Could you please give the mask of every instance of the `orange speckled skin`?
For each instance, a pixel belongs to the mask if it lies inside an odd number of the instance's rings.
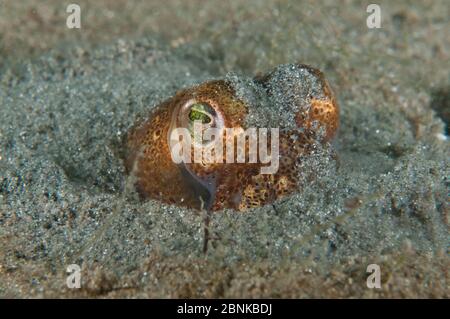
[[[222,80],[212,81],[181,91],[155,108],[147,119],[135,125],[127,135],[127,153],[125,164],[128,174],[134,178],[134,184],[142,199],[151,198],[168,203],[198,209],[203,208],[214,211],[229,208],[241,211],[271,203],[277,199],[292,193],[298,189],[297,180],[298,173],[296,166],[301,156],[309,153],[315,141],[326,142],[333,138],[338,128],[339,118],[339,110],[333,94],[327,82],[320,71],[307,66],[303,66],[319,78],[322,84],[322,97],[311,96],[309,100],[310,106],[308,110],[295,114],[295,121],[300,130],[284,130],[280,127],[279,146],[280,161],[278,171],[274,174],[260,174],[261,163],[220,163],[204,164],[200,163],[176,164],[172,161],[169,146],[169,134],[183,105],[192,99],[209,105],[222,116],[225,128],[241,127],[245,130],[245,118],[248,113],[248,106],[238,98],[230,84]],[[270,74],[255,80],[263,86]],[[318,138],[318,128],[324,129],[324,134]]]

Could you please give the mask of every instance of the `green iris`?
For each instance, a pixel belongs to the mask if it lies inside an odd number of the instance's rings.
[[[189,116],[190,121],[194,122],[195,121],[201,121],[203,125],[211,122],[211,115],[209,112],[210,107],[200,103],[195,103],[197,104],[193,104],[191,108],[188,116]]]

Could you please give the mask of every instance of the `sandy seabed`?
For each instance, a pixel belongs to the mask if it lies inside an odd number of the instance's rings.
[[[2,3],[0,15],[0,297],[181,297],[267,297],[284,298],[313,297],[449,297],[449,242],[448,207],[450,150],[448,136],[450,77],[449,7],[447,1],[410,1],[382,2],[382,29],[367,29],[367,3],[347,0],[337,7],[334,1],[315,2],[283,1],[169,1],[156,1],[79,2],[82,9],[82,29],[70,30],[65,27],[66,9],[59,1],[29,1]],[[320,68],[331,83],[341,108],[341,126],[335,141],[304,162],[302,169],[315,177],[294,195],[270,205],[242,213],[226,211],[213,214],[210,227],[214,237],[205,256],[203,252],[203,218],[202,213],[153,201],[140,202],[128,187],[123,164],[123,137],[134,122],[181,88],[225,76],[253,77],[281,64],[301,62]],[[82,267],[82,288],[73,290],[66,287],[66,266],[76,263]],[[380,264],[382,289],[367,289],[367,265]],[[336,161],[325,154],[332,148],[337,155]]]

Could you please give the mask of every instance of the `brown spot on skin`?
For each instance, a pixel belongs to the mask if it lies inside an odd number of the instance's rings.
[[[260,168],[268,165],[259,163],[226,163],[225,152],[226,138],[236,142],[235,137],[225,136],[223,142],[224,149],[222,162],[175,164],[172,160],[169,147],[169,135],[174,128],[189,126],[189,107],[195,104],[207,105],[213,114],[214,121],[211,125],[221,128],[241,128],[245,130],[245,118],[248,113],[248,106],[238,98],[230,84],[222,80],[208,82],[181,91],[155,108],[146,119],[131,129],[127,138],[127,156],[125,162],[128,174],[134,176],[136,189],[142,198],[152,198],[168,203],[198,209],[204,204],[204,208],[214,211],[229,208],[241,211],[271,203],[279,198],[290,194],[297,189],[297,173],[296,166],[301,157],[309,153],[313,144],[318,138],[318,130],[323,128],[325,133],[320,140],[329,141],[337,131],[339,119],[339,110],[333,94],[322,73],[310,67],[302,66],[319,79],[322,83],[323,91],[320,97],[310,97],[310,105],[308,114],[296,114],[295,119],[300,130],[289,130],[280,128],[279,145],[279,170],[274,174],[260,174]],[[254,81],[261,84],[269,78],[271,74]]]
[[[320,100],[312,98],[311,103],[311,107],[309,116],[310,120],[304,124],[307,128],[311,129],[311,125],[314,121],[318,121],[319,125],[326,128],[324,139],[327,141],[331,140],[334,136],[338,128],[339,118],[338,110],[336,106],[336,102],[331,99]],[[301,125],[301,121],[300,120],[298,124]]]

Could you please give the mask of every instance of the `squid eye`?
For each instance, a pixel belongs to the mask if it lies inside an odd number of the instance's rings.
[[[191,106],[188,116],[190,121],[192,122],[197,121],[201,121],[202,124],[208,124],[212,123],[215,115],[215,113],[214,109],[210,106],[206,104],[202,103],[196,103]]]

